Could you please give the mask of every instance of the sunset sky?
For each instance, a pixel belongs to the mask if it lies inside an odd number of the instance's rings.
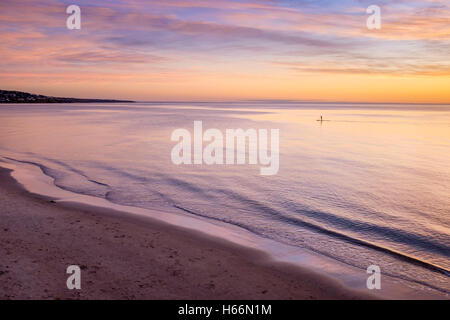
[[[414,0],[343,0],[191,0],[127,0],[90,1],[78,0],[63,1],[53,0],[0,0],[0,89],[24,91],[48,95],[93,98],[117,98],[139,100],[216,100],[269,99],[380,102],[450,103],[450,1]],[[71,3],[81,7],[81,30],[67,30],[66,25],[66,9]],[[382,30],[368,30],[366,26],[367,15],[366,10],[369,5],[381,6]]]

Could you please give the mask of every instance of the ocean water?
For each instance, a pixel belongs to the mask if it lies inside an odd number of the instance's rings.
[[[0,105],[0,160],[32,164],[54,179],[56,186],[72,192],[104,198],[113,203],[143,208],[164,207],[178,210],[180,214],[194,216],[225,225],[233,225],[265,238],[318,253],[363,270],[373,264],[380,266],[383,274],[403,281],[416,290],[432,290],[448,295],[450,290],[450,106],[417,105],[314,104],[290,102],[253,102],[240,103],[162,103],[36,105]],[[278,174],[273,176],[260,176],[259,165],[173,165],[170,153],[175,144],[170,138],[174,129],[183,128],[193,132],[194,121],[203,121],[204,129],[280,129],[280,166]],[[316,122],[321,113],[330,122]]]

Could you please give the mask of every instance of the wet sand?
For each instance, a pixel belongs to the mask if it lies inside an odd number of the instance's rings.
[[[373,297],[366,293],[348,289],[335,280],[298,267],[271,261],[265,253],[243,248],[215,238],[148,218],[137,218],[111,210],[73,204],[54,203],[51,199],[29,193],[10,176],[10,170],[0,168],[0,299],[365,299]],[[81,281],[81,290],[68,290],[66,286],[66,268],[70,265],[78,265],[82,268]]]

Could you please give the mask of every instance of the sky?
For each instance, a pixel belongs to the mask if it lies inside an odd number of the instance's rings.
[[[369,0],[190,0],[110,0],[104,1],[66,0],[0,0],[0,89],[24,91],[54,96],[128,99],[144,101],[156,100],[185,101],[276,99],[281,100],[418,103],[450,103],[450,0]],[[65,26],[68,15],[65,10],[72,3],[81,8],[81,30],[70,30]],[[381,8],[381,29],[369,30],[366,25],[367,9],[372,4]]]

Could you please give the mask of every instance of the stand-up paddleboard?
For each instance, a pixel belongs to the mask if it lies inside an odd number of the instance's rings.
[[[324,121],[323,116],[321,113],[320,118],[321,119],[315,120],[319,122],[325,122],[323,121],[328,122],[331,120],[325,120]]]

